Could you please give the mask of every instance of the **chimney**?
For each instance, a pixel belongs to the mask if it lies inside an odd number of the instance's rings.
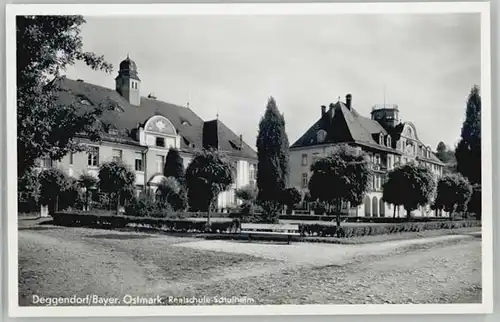
[[[347,94],[346,97],[346,105],[349,110],[351,109],[352,101],[352,96],[351,94]]]
[[[323,117],[326,113],[326,107],[327,106],[323,105],[321,107],[321,116]]]

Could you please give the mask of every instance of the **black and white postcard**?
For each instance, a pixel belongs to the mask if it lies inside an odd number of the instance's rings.
[[[7,5],[7,141],[8,157],[9,309],[12,316],[268,315],[418,313],[486,313],[492,311],[492,199],[490,37],[489,2],[456,3],[326,3],[293,4]]]

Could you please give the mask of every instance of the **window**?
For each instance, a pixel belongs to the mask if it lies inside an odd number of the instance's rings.
[[[384,137],[382,133],[380,133],[379,138],[379,143],[380,145],[384,145]]]
[[[136,197],[140,197],[143,193],[143,185],[137,185],[136,188]]]
[[[143,156],[142,152],[136,152],[135,155],[135,170],[138,171],[144,171],[143,166]]]
[[[69,158],[69,164],[72,165],[73,165],[73,161],[74,163],[73,159],[74,155],[73,153],[70,153]]]
[[[251,182],[256,180],[256,165],[254,164],[250,164],[249,171],[249,179]]]
[[[49,157],[45,157],[41,159],[41,167],[44,168],[51,168],[53,164],[52,159]]]
[[[387,138],[387,145],[388,147],[392,147],[392,143],[390,135],[388,135]]]
[[[302,166],[307,166],[308,162],[308,158],[307,154],[302,154]]]
[[[380,165],[381,160],[380,155],[376,154],[374,157],[374,163],[378,165],[379,163]]]
[[[122,150],[120,149],[113,149],[112,152],[112,160],[114,161],[118,161],[122,160]]]
[[[156,166],[156,171],[160,173],[164,172],[163,171],[165,159],[165,156],[161,155],[157,155]]]
[[[88,166],[95,167],[99,166],[99,148],[97,147],[91,147],[89,148],[88,157]]]
[[[154,144],[158,147],[165,147],[165,139],[161,137],[156,137],[156,144]]]
[[[308,186],[308,175],[307,173],[303,173],[302,176],[302,188],[307,188]]]

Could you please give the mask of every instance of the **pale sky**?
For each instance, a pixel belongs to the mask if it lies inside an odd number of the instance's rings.
[[[480,14],[431,14],[423,15],[399,14],[393,15],[259,16],[123,17],[117,18],[87,17],[82,32],[85,50],[104,55],[107,61],[115,65],[111,75],[94,71],[80,63],[67,69],[68,77],[112,88],[119,63],[128,55],[136,62],[141,80],[141,95],[146,96],[152,91],[159,100],[185,106],[188,101],[191,109],[205,120],[215,119],[217,112],[220,119],[249,144],[255,146],[258,124],[270,95],[275,97],[279,110],[284,113],[290,144],[294,143],[320,116],[320,106],[335,102],[340,95],[343,101],[347,93],[352,93],[354,109],[367,117],[373,105],[384,102],[384,85],[386,89],[386,102],[398,104],[402,121],[411,121],[416,125],[419,138],[434,149],[440,140],[453,147],[458,140],[464,115],[466,98],[472,85],[480,83]]]

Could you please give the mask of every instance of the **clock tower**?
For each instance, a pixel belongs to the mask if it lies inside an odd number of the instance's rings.
[[[123,97],[132,105],[139,106],[140,104],[140,89],[141,81],[138,75],[137,71],[137,67],[134,61],[130,59],[127,54],[127,58],[120,63],[119,67],[118,75],[115,79],[116,91]]]

